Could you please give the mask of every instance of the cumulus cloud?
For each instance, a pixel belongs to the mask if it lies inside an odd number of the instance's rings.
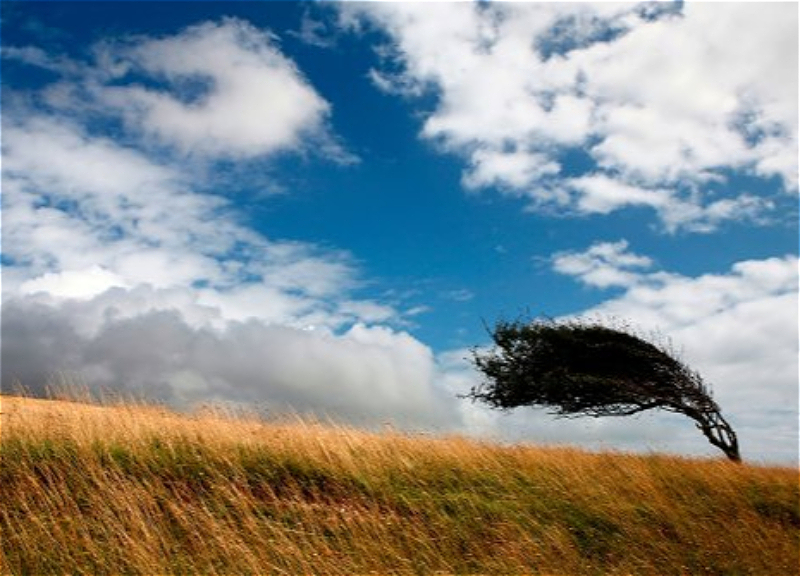
[[[3,56],[53,71],[63,78],[43,91],[39,99],[47,105],[75,115],[113,116],[124,122],[130,136],[136,135],[153,145],[190,157],[235,159],[240,160],[260,157],[282,151],[312,150],[311,143],[329,159],[345,163],[356,161],[339,143],[328,127],[331,106],[312,86],[293,62],[280,51],[278,37],[237,18],[227,18],[220,21],[197,24],[172,35],[160,37],[132,36],[111,39],[95,44],[91,49],[91,61],[78,61],[62,56],[48,54],[38,47],[5,47]]]
[[[771,200],[733,187],[720,199],[712,186],[730,181],[732,174],[747,174],[761,179],[780,178],[786,191],[797,190],[797,7],[792,5],[694,4],[655,9],[631,4],[371,3],[342,7],[342,24],[358,31],[372,25],[386,33],[387,41],[379,50],[383,63],[369,72],[379,89],[411,98],[432,93],[436,105],[424,115],[421,136],[465,160],[463,183],[468,188],[494,187],[505,193],[526,198],[535,206],[602,215],[631,205],[653,208],[667,230],[709,231],[729,220],[758,220],[774,208]],[[581,147],[592,162],[577,173],[564,156]]]
[[[208,22],[189,27],[177,35],[161,38],[134,38],[124,42],[110,42],[96,47],[96,59],[102,66],[90,87],[100,102],[119,112],[130,127],[178,149],[183,153],[238,157],[250,157],[301,147],[307,138],[326,138],[325,121],[331,107],[312,87],[293,63],[279,51],[275,37],[241,20],[227,19],[220,22]],[[138,83],[135,79],[138,74],[151,79],[149,84]]]
[[[617,242],[604,242],[593,245],[586,251],[581,253],[569,252],[558,253],[552,258],[553,264],[553,269],[557,272],[577,277],[582,282],[588,285],[603,288],[614,286],[629,286],[637,281],[641,276],[641,269],[649,268],[652,264],[652,260],[648,257],[629,253],[627,241],[622,240]]]
[[[109,105],[120,108],[128,123],[188,153],[197,153],[251,156],[299,146],[302,134],[319,130],[330,105],[310,86],[290,60],[282,55],[269,35],[242,21],[227,20],[221,23],[204,23],[187,29],[177,36],[136,42],[131,46],[108,46],[101,53],[101,57],[112,62],[115,79],[137,72],[161,79],[171,88],[167,91],[136,85],[103,88],[101,96]]]

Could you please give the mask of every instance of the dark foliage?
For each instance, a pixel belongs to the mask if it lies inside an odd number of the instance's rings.
[[[664,347],[655,345],[624,329],[616,329],[589,322],[557,322],[549,320],[523,321],[499,321],[490,333],[495,345],[489,352],[473,350],[473,362],[486,378],[484,382],[473,389],[467,396],[496,408],[509,409],[521,406],[542,406],[558,417],[593,416],[627,416],[651,409],[661,409],[685,415],[693,419],[712,444],[721,449],[731,460],[740,461],[737,438],[699,374],[685,365]]]

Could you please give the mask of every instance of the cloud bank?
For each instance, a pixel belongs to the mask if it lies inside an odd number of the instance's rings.
[[[342,334],[305,330],[253,320],[226,323],[224,329],[191,326],[187,309],[152,310],[127,317],[114,317],[115,305],[126,308],[135,296],[151,302],[157,295],[113,290],[96,299],[55,304],[31,298],[8,302],[3,311],[4,337],[3,380],[8,383],[17,379],[38,394],[55,373],[94,389],[115,391],[164,400],[182,408],[210,402],[236,402],[259,408],[275,415],[295,411],[368,426],[389,422],[415,429],[457,428],[457,414],[452,401],[432,385],[436,364],[431,350],[409,335],[383,327],[355,324]],[[107,317],[93,332],[81,329],[87,317]]]

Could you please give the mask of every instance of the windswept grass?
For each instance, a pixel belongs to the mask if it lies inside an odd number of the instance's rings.
[[[737,465],[725,461],[617,454],[592,454],[564,448],[504,447],[457,438],[429,438],[390,433],[378,434],[300,421],[280,424],[212,411],[184,417],[157,407],[128,404],[107,406],[4,397],[1,405],[0,500],[1,570],[3,574],[496,574],[787,575],[799,573],[800,519],[797,470]]]

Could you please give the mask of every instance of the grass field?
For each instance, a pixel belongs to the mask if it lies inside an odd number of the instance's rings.
[[[4,397],[0,406],[0,525],[2,574],[349,574],[747,575],[791,575],[799,573],[800,523],[798,470],[654,455],[594,454],[573,449],[496,445],[459,438],[438,438],[387,432],[379,434],[297,420],[278,423],[211,410],[189,416],[135,403],[102,406],[75,402]]]

